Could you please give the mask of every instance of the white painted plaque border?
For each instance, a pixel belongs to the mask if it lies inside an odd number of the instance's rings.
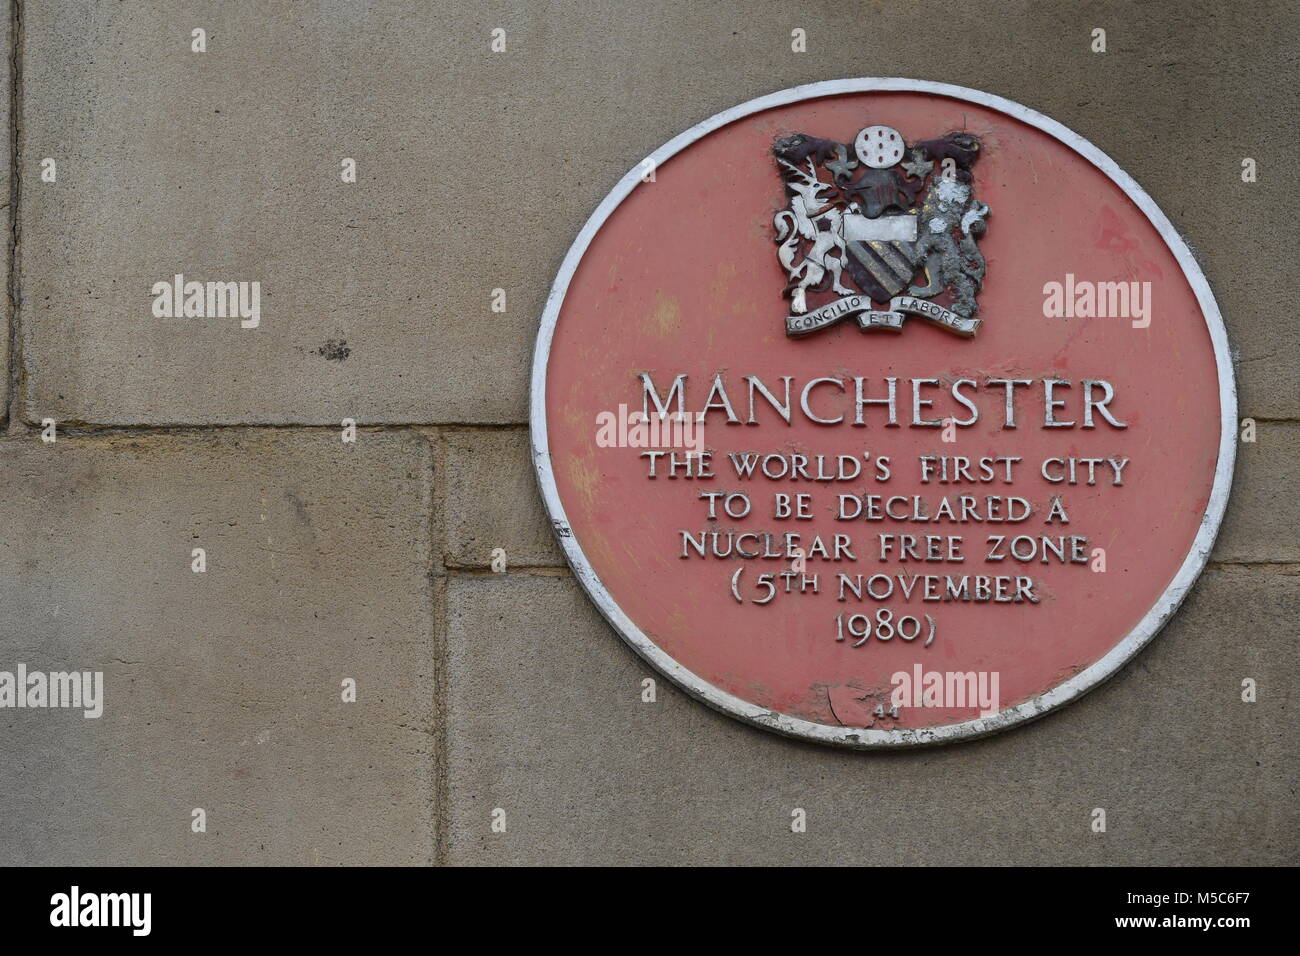
[[[542,496],[562,549],[579,582],[610,624],[639,655],[695,698],[742,721],[789,736],[858,749],[927,745],[980,737],[1032,720],[1076,699],[1107,680],[1149,642],[1180,606],[1208,559],[1224,515],[1232,481],[1236,449],[1237,403],[1234,377],[1226,333],[1217,303],[1190,249],[1149,195],[1116,163],[1086,139],[1043,114],[999,96],[944,83],[903,78],[853,78],[806,84],[759,97],[721,112],[679,134],[627,173],[596,208],[567,252],[544,308],[533,357],[530,396],[530,424],[533,458]],[[646,168],[654,169],[700,138],[740,118],[799,101],[842,94],[878,91],[922,92],[967,101],[1001,112],[1047,133],[1080,154],[1117,184],[1157,229],[1178,262],[1197,299],[1214,346],[1221,409],[1219,450],[1212,491],[1193,545],[1169,586],[1135,628],[1094,664],[1041,695],[988,717],[930,728],[869,729],[820,724],[759,707],[726,692],[689,671],[663,651],[628,618],[606,590],[571,531],[554,480],[546,420],[546,373],[555,328],[570,282],[592,239],[617,206],[640,184]]]

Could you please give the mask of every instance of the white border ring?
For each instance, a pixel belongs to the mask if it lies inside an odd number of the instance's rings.
[[[641,183],[646,160],[630,170],[596,208],[567,252],[548,296],[535,346],[531,373],[530,424],[533,457],[542,496],[562,549],[579,582],[609,623],[640,656],[696,699],[745,722],[784,735],[858,749],[927,745],[985,736],[1034,719],[1077,698],[1107,680],[1148,643],[1177,610],[1208,560],[1227,505],[1234,467],[1237,408],[1235,385],[1227,338],[1220,311],[1206,280],[1189,248],[1148,194],[1116,163],[1080,135],[1034,110],[995,95],[943,83],[903,78],[855,78],[812,83],[759,97],[712,116],[669,141],[647,158],[652,169],[700,138],[738,119],[765,110],[813,98],[870,91],[904,91],[928,93],[975,103],[1001,112],[1045,132],[1076,151],[1115,182],[1157,228],[1194,291],[1215,349],[1221,416],[1219,451],[1211,494],[1194,543],[1170,585],[1136,627],[1094,664],[1038,697],[986,717],[932,728],[879,730],[826,725],[786,715],[749,703],[703,680],[665,653],[626,616],[602,584],[570,529],[554,480],[546,423],[546,373],[555,326],[572,276],[594,236],[617,206]]]

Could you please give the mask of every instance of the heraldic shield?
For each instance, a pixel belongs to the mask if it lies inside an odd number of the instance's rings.
[[[964,131],[908,145],[898,131],[886,126],[867,126],[859,132],[852,146],[799,133],[776,139],[773,152],[789,204],[774,216],[778,261],[789,277],[784,292],[790,297],[792,314],[786,318],[787,334],[798,337],[855,316],[861,329],[901,329],[906,313],[920,316],[966,338],[977,331],[977,296],[985,275],[985,261],[977,245],[987,226],[988,207],[976,200],[973,167],[982,149],[978,138]],[[810,309],[809,296],[828,292],[841,297]],[[874,303],[888,303],[887,310],[877,310]]]

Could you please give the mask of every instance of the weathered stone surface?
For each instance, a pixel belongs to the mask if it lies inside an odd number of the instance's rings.
[[[210,436],[64,437],[47,446],[35,438],[0,441],[0,671],[24,662],[32,670],[103,670],[105,713],[97,720],[64,710],[0,709],[0,741],[7,783],[0,790],[0,861],[11,864],[427,863],[434,855],[433,653],[429,542],[431,477],[429,447],[419,436],[363,434],[354,446],[323,430],[290,436],[229,430]],[[191,833],[192,809],[207,810],[207,833]],[[191,548],[206,548],[207,572],[191,571]],[[343,679],[357,681],[356,703],[341,701]]]
[[[10,332],[13,319],[8,292],[10,272],[9,246],[12,238],[13,216],[11,205],[11,151],[8,138],[11,124],[11,104],[13,37],[10,5],[6,3],[0,13],[0,54],[3,58],[4,81],[0,86],[0,130],[4,130],[5,144],[0,150],[0,206],[4,206],[3,221],[5,232],[0,241],[0,291],[0,303],[6,319],[0,326],[0,425],[8,420],[10,399]]]
[[[642,703],[640,681],[653,673],[603,624],[570,577],[531,575],[477,576],[452,579],[449,596],[449,706],[450,862],[468,863],[951,864],[1250,864],[1295,862],[1300,815],[1291,796],[1298,768],[1290,742],[1298,729],[1289,689],[1297,677],[1291,623],[1300,609],[1300,577],[1251,570],[1215,571],[1202,580],[1181,616],[1114,680],[1064,710],[991,739],[908,753],[852,754],[782,739],[717,714],[658,679],[658,703]],[[1259,703],[1241,703],[1240,682],[1248,676],[1259,682]],[[807,811],[807,833],[790,832],[792,809]],[[1107,833],[1090,832],[1091,812],[1106,809]],[[506,810],[507,832],[491,832],[492,809]]]
[[[508,566],[564,566],[564,559],[552,533],[541,502],[531,460],[529,437],[525,430],[492,430],[488,431],[448,431],[443,437],[446,458],[444,519],[446,523],[446,560],[450,566],[480,568],[490,566],[493,549],[505,549]]]
[[[660,144],[719,110],[772,90],[830,77],[907,72],[1001,94],[1048,113],[1110,153],[1144,184],[1198,250],[1221,301],[1241,360],[1243,411],[1262,417],[1293,417],[1300,408],[1297,367],[1283,344],[1293,341],[1277,238],[1289,232],[1297,109],[1286,49],[1299,15],[1293,3],[1263,3],[1241,17],[1211,0],[1098,9],[1017,2],[873,4],[848,16],[839,5],[793,9],[779,0],[735,7],[680,0],[592,9],[582,5],[442,6],[412,0],[208,5],[61,2],[25,4],[24,170],[29,181],[40,156],[60,159],[60,182],[23,190],[21,257],[28,417],[120,423],[451,422],[521,422],[526,418],[527,364],[536,323],[555,269],[583,221],[618,178]],[[149,310],[151,284],[179,272],[197,279],[262,281],[262,326],[247,332],[228,319],[154,319]],[[1259,183],[1240,182],[1243,154],[1260,162]],[[356,185],[339,182],[343,157],[359,161]],[[190,31],[207,29],[208,52],[190,53]],[[494,287],[508,291],[506,314],[489,311]],[[791,29],[807,30],[807,53],[791,52]],[[1095,27],[1107,29],[1107,53],[1089,51]],[[507,52],[490,52],[490,31],[506,30]]]
[[[1214,560],[1252,562],[1300,562],[1300,538],[1295,531],[1300,525],[1300,501],[1295,492],[1295,477],[1300,471],[1300,425],[1289,423],[1258,423],[1255,443],[1238,442],[1235,478],[1227,514],[1212,556]]]
[[[106,715],[0,709],[0,863],[421,863],[435,859],[434,804],[446,799],[450,862],[1261,863],[1296,863],[1294,634],[1300,596],[1295,529],[1296,425],[1262,422],[1257,445],[1244,445],[1216,560],[1270,565],[1211,570],[1167,630],[1110,684],[1061,712],[993,739],[916,753],[852,755],[780,739],[709,711],[657,677],[658,703],[641,703],[641,679],[655,673],[620,642],[564,573],[478,575],[499,546],[512,566],[561,566],[535,487],[523,430],[455,428],[434,433],[443,473],[434,475],[424,438],[369,433],[345,447],[333,431],[90,436],[0,441],[0,667],[103,669]],[[1292,271],[1279,258],[1292,229],[1298,106],[1288,52],[1300,10],[1283,0],[1252,4],[1249,17],[1215,2],[1086,6],[934,0],[793,8],[781,0],[736,6],[679,0],[617,5],[433,5],[416,0],[210,3],[24,2],[19,288],[25,418],[131,424],[441,423],[494,426],[527,420],[527,366],[547,287],[578,228],[627,168],[693,123],[758,94],[829,77],[905,73],[1002,94],[1055,117],[1111,155],[1148,190],[1194,247],[1223,309],[1237,359],[1242,414],[1270,420],[1300,417]],[[179,271],[192,279],[261,281],[262,327],[241,331],[236,320],[154,319],[148,290]],[[448,619],[448,726],[435,731],[435,627]],[[446,735],[450,781],[437,780],[436,739]],[[190,573],[190,548],[207,548],[208,573]],[[0,150],[0,203],[8,201],[8,149]],[[1259,703],[1239,702],[1244,677],[1259,681]],[[357,704],[338,700],[343,677],[359,681]],[[808,833],[789,832],[792,808],[808,810]],[[1106,808],[1108,833],[1089,832],[1092,808]],[[339,181],[344,156],[358,160],[357,184]],[[58,183],[40,182],[42,158],[58,160]],[[192,808],[208,811],[208,833],[190,833]],[[492,808],[508,810],[507,833],[490,832]],[[494,27],[507,30],[507,53],[489,52]],[[1244,157],[1258,161],[1258,183],[1240,181]],[[1107,30],[1107,53],[1089,51],[1093,28]],[[790,51],[793,28],[807,30],[808,53]],[[196,27],[207,30],[208,53],[189,51]],[[507,289],[507,313],[489,311],[496,287]],[[437,577],[440,558],[472,573]],[[0,369],[8,370],[9,330],[0,335]]]

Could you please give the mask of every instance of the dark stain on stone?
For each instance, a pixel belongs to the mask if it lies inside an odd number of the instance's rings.
[[[348,346],[346,340],[330,339],[314,352],[329,361],[343,362],[351,354],[351,350]]]
[[[303,502],[293,490],[286,490],[284,494],[291,504],[299,520],[307,527],[311,527],[312,523],[310,514]]]

